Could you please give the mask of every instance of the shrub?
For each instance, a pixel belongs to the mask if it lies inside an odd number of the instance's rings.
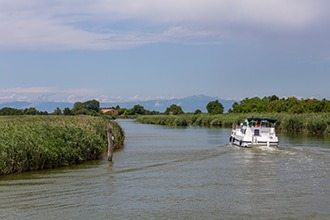
[[[178,117],[176,118],[175,119],[173,123],[174,126],[187,126],[188,124],[185,118]]]
[[[282,119],[281,123],[281,127],[283,131],[293,133],[298,133],[303,131],[304,125],[303,121],[303,117],[300,116],[302,115],[294,114],[292,115],[288,115]]]

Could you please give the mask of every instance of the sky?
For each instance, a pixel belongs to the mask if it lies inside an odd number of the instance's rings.
[[[19,101],[40,102],[44,101],[61,102],[73,102],[95,99],[101,102],[116,102],[179,98],[200,94],[223,99],[239,100],[245,98],[270,96],[307,98],[330,99],[330,1],[324,0],[137,0],[0,0],[0,103]]]

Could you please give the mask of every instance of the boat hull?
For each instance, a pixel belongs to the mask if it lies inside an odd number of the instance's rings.
[[[237,146],[241,147],[245,147],[249,148],[254,147],[266,146],[271,147],[278,147],[279,143],[278,141],[260,141],[256,142],[248,141],[241,139],[236,139],[236,138],[231,136],[230,139],[230,143]]]

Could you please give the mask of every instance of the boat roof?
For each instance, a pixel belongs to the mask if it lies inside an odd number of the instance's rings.
[[[248,122],[253,121],[268,121],[272,123],[274,123],[278,120],[277,119],[271,118],[257,117],[250,117],[252,118],[247,118]]]

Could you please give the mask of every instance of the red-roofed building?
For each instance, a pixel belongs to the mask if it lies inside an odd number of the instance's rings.
[[[105,114],[118,115],[118,111],[115,109],[103,109],[102,108],[101,113]]]

